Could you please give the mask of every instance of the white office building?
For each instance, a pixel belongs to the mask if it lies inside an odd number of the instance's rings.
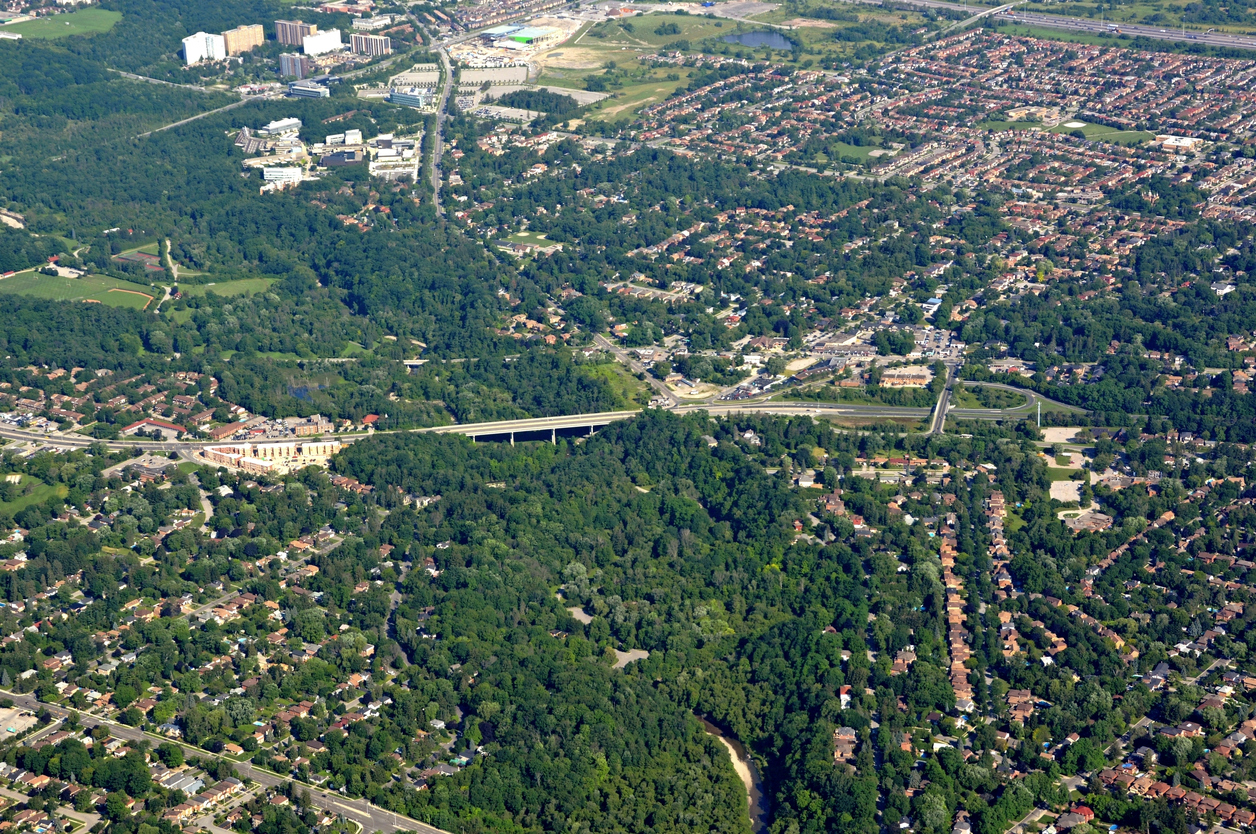
[[[313,34],[304,35],[302,44],[304,53],[308,55],[319,55],[343,49],[340,29],[331,29]]]
[[[217,61],[224,60],[227,56],[226,44],[225,39],[222,35],[199,32],[182,40],[186,66],[206,61]]]
[[[269,183],[290,184],[299,183],[303,177],[303,169],[299,167],[294,167],[285,166],[281,167],[263,167],[263,177],[264,181]]]

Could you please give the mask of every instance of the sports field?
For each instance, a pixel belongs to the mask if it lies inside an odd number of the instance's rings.
[[[109,31],[122,17],[122,13],[100,8],[86,8],[72,13],[48,16],[40,19],[18,23],[5,27],[5,31],[20,34],[25,38],[42,39],[53,39],[77,35],[97,34]]]
[[[142,310],[153,300],[152,290],[141,285],[122,281],[98,275],[91,275],[80,278],[68,278],[41,274],[37,272],[24,272],[0,281],[0,293],[19,294],[60,301],[76,301]]]

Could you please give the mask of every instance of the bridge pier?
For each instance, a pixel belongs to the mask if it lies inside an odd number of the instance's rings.
[[[510,443],[512,447],[515,445],[515,434],[512,430],[512,432],[510,432]]]
[[[551,432],[551,443],[556,446],[556,429],[552,427]]]

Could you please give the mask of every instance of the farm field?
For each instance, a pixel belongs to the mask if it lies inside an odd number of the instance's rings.
[[[140,310],[145,309],[160,291],[137,284],[118,280],[99,275],[91,275],[79,278],[44,275],[33,271],[18,274],[0,281],[0,294],[18,294],[60,301],[79,301]]]

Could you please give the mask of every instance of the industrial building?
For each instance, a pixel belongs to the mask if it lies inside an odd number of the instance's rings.
[[[204,61],[217,61],[224,60],[227,56],[226,44],[223,35],[198,32],[182,40],[185,63],[190,66]]]
[[[331,29],[306,35],[302,42],[303,52],[307,55],[319,55],[341,50],[343,46],[340,29]]]
[[[351,51],[356,54],[362,54],[377,57],[392,54],[391,39],[385,36],[354,32],[350,36],[350,43]]]
[[[276,22],[277,41],[281,44],[300,47],[303,43],[304,38],[308,35],[315,34],[318,30],[316,24],[310,24],[300,21],[287,21],[281,20]]]
[[[293,53],[285,53],[280,55],[279,62],[280,77],[294,77],[299,80],[306,78],[314,69],[313,61],[307,56]]]
[[[222,33],[225,44],[226,55],[237,55],[242,54],[262,45],[265,41],[264,28],[259,24],[240,26]]]

